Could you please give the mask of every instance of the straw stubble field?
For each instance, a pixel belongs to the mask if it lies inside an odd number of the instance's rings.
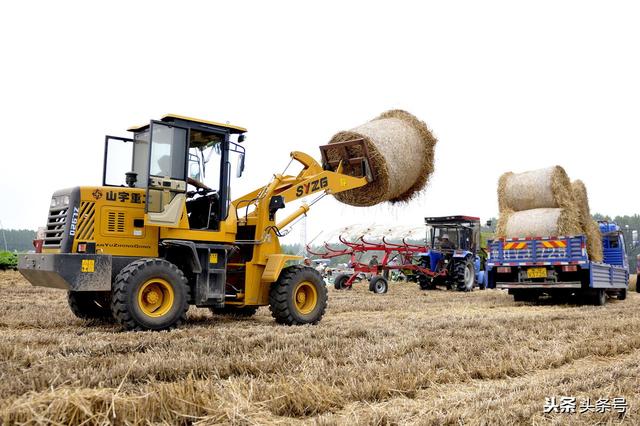
[[[625,302],[613,301],[604,307],[515,303],[502,291],[477,291],[467,294],[442,291],[420,292],[413,284],[394,284],[387,295],[371,295],[362,285],[352,291],[330,291],[329,309],[319,326],[289,327],[275,325],[264,307],[251,319],[233,320],[209,314],[207,310],[191,309],[187,327],[171,332],[122,333],[116,326],[97,323],[87,326],[68,311],[64,292],[30,287],[16,272],[0,274],[0,418],[2,423],[30,422],[70,424],[86,423],[214,423],[261,424],[267,423],[364,424],[494,424],[535,423],[576,424],[640,422],[638,388],[640,384],[640,296],[633,292]],[[623,418],[617,413],[543,414],[544,398],[554,396],[590,397],[593,402],[599,398],[625,397],[631,408]]]

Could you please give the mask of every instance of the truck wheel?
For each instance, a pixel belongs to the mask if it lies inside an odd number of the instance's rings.
[[[250,317],[254,315],[258,310],[258,306],[251,306],[237,307],[229,305],[222,308],[209,308],[212,314],[229,316],[234,317]]]
[[[627,297],[627,289],[622,289],[618,292],[617,296],[617,300],[621,300],[621,301],[626,299]]]
[[[114,281],[111,305],[111,309],[115,319],[128,330],[163,330],[177,327],[186,320],[186,314],[188,309],[189,289],[187,281],[182,271],[175,265],[163,259],[152,258],[136,260],[121,270]]]
[[[515,302],[521,302],[526,301],[526,296],[524,292],[515,290],[512,294]]]
[[[81,319],[88,320],[92,319],[109,320],[113,319],[110,307],[110,292],[84,292],[68,291],[68,302],[70,309],[75,316]]]
[[[271,312],[277,323],[291,325],[315,324],[320,321],[326,310],[328,296],[326,286],[319,273],[312,268],[296,265],[283,269],[277,282],[271,284],[269,299]]]
[[[475,267],[471,259],[468,258],[461,261],[457,262],[454,268],[454,279],[456,287],[458,291],[466,291],[464,292],[472,291],[475,281]]]
[[[369,290],[377,294],[385,294],[388,290],[388,282],[383,276],[378,275],[371,277],[369,285]]]
[[[513,295],[515,303],[516,302],[535,302],[537,301],[539,297],[539,293],[537,291],[527,290],[514,290]]]
[[[350,276],[351,275],[345,274],[338,274],[334,279],[333,283],[336,290],[340,290],[345,288],[345,284],[348,280]]]
[[[601,306],[605,305],[607,296],[606,291],[603,289],[595,289],[592,296],[593,298],[593,304],[597,306]]]

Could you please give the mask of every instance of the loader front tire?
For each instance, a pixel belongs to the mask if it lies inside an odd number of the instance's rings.
[[[283,270],[280,274],[279,280],[271,285],[269,299],[271,312],[277,323],[289,325],[317,324],[325,313],[328,298],[326,284],[318,272],[312,268],[299,265],[294,265]]]
[[[81,291],[83,292],[68,291],[68,302],[70,309],[75,316],[84,320],[90,320],[95,319],[107,321],[113,319],[110,307],[110,292]]]
[[[163,259],[151,258],[137,260],[124,267],[116,277],[114,282],[111,303],[111,310],[114,317],[125,329],[138,331],[147,330],[164,330],[177,327],[186,320],[186,314],[188,309],[189,289],[187,281],[182,271],[175,265]]]

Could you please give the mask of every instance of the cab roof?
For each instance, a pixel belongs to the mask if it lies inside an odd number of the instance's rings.
[[[229,124],[222,123],[200,119],[173,114],[167,114],[162,117],[161,121],[191,128],[198,128],[201,130],[206,130],[207,128],[214,131],[216,130],[233,134],[240,134],[248,131],[246,128]],[[140,131],[150,126],[148,122],[146,124],[138,126],[133,126],[127,129],[128,131],[135,132]]]
[[[480,218],[471,216],[458,215],[456,216],[430,217],[426,217],[425,220],[426,224],[439,224],[456,223],[475,222],[480,220]]]

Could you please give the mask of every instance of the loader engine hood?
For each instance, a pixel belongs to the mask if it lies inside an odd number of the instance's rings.
[[[80,191],[80,187],[74,187],[56,191],[52,196],[50,206],[42,249],[43,253],[70,253],[72,249],[78,221],[79,217]]]

